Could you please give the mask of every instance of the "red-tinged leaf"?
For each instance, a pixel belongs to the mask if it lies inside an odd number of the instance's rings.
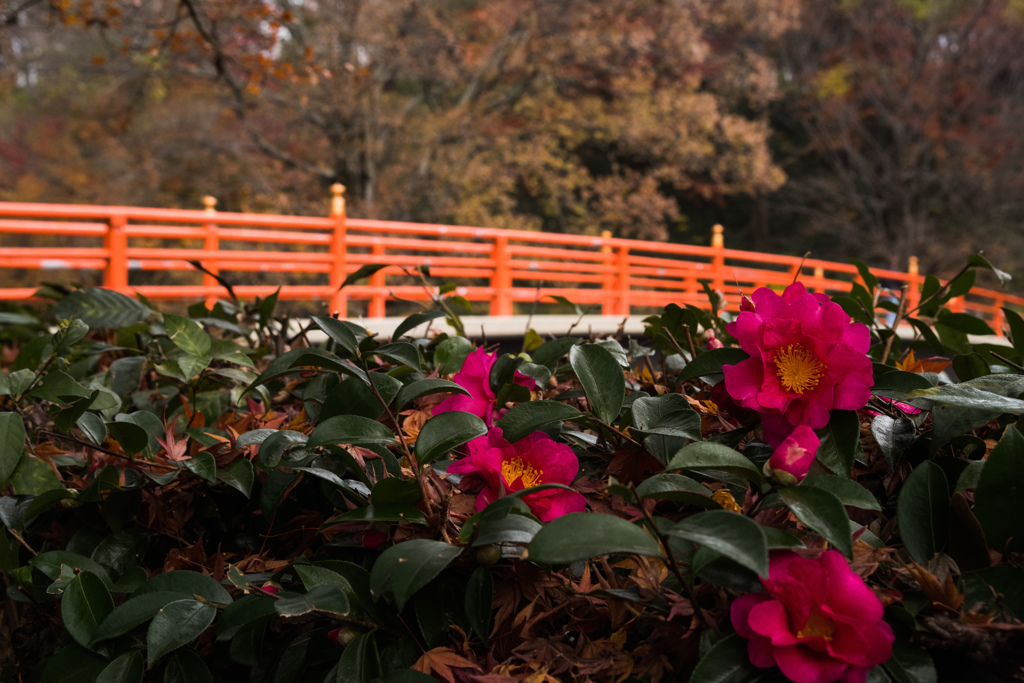
[[[166,425],[165,437],[164,441],[157,436],[157,442],[164,448],[167,459],[177,461],[185,459],[188,447],[187,440],[180,441],[176,441],[175,436],[175,423],[173,421]]]
[[[476,671],[481,671],[476,664],[446,647],[439,647],[424,653],[413,666],[413,670],[429,675],[435,674],[450,683],[455,683],[456,679],[452,669],[472,669]]]

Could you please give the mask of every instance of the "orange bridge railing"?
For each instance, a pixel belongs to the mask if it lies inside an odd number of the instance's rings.
[[[28,284],[46,281],[46,270],[73,270],[77,280],[156,300],[212,299],[225,291],[211,275],[197,273],[190,260],[235,282],[239,272],[271,273],[271,283],[234,287],[239,297],[267,296],[281,285],[281,299],[328,301],[330,311],[346,315],[349,300],[366,301],[366,317],[384,317],[390,298],[424,300],[429,294],[401,269],[429,265],[431,275],[456,284],[458,294],[473,302],[488,302],[491,316],[512,315],[516,304],[531,304],[550,295],[561,295],[580,305],[599,305],[604,314],[622,316],[675,303],[708,307],[701,280],[725,294],[728,309],[737,309],[740,295],[762,285],[784,286],[798,276],[812,291],[847,292],[859,276],[852,264],[726,249],[721,225],[714,228],[710,247],[613,238],[606,232],[600,237],[347,218],[342,185],[335,185],[330,217],[308,217],[217,212],[215,198],[205,198],[206,210],[189,210],[0,202],[0,269],[7,270],[5,280]],[[951,304],[952,309],[983,317],[1000,333],[1003,325],[1002,306],[1024,306],[1024,299],[1004,292],[977,288]],[[907,272],[872,269],[896,290],[909,283],[909,305],[917,305],[923,280],[912,257]],[[368,278],[339,290],[346,277],[366,264],[389,264]],[[156,271],[191,271],[197,284],[162,284]],[[35,286],[0,289],[0,301],[32,298]]]

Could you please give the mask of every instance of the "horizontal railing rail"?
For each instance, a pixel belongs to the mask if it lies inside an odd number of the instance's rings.
[[[273,283],[241,284],[234,288],[241,297],[268,296],[280,286],[281,299],[326,301],[331,312],[347,315],[349,301],[366,301],[366,317],[384,317],[389,299],[424,300],[431,295],[402,269],[428,265],[432,275],[455,283],[459,295],[472,302],[486,302],[491,315],[511,316],[516,304],[532,304],[551,295],[565,297],[577,304],[600,306],[603,314],[621,316],[674,303],[709,307],[701,282],[723,294],[726,310],[738,310],[741,295],[761,286],[785,286],[798,277],[812,290],[832,294],[849,292],[860,273],[850,264],[725,248],[723,227],[715,225],[710,246],[661,243],[612,237],[606,231],[601,237],[349,218],[345,213],[344,188],[335,185],[330,216],[309,217],[218,212],[215,198],[206,197],[204,210],[193,210],[0,202],[0,277],[19,286],[0,289],[0,300],[29,300],[49,271],[72,271],[77,280],[156,300],[213,299],[225,293],[214,274],[237,282],[239,273],[268,273]],[[1024,298],[995,290],[977,288],[950,303],[951,309],[984,318],[1002,335],[1004,306],[1024,307]],[[910,308],[918,305],[923,280],[912,257],[907,272],[871,269],[897,295],[906,283]],[[387,265],[363,281],[341,288],[348,275],[369,264]],[[195,284],[167,283],[168,271],[192,272]],[[209,273],[199,273],[189,262],[199,262]]]

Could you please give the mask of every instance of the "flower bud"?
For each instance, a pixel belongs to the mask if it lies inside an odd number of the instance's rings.
[[[476,559],[479,564],[485,566],[491,566],[497,563],[501,558],[501,549],[495,544],[491,544],[479,548],[476,553]]]
[[[356,631],[346,627],[339,627],[327,633],[328,639],[343,647],[348,645],[358,634]]]
[[[802,481],[807,474],[815,458],[817,450],[820,444],[820,440],[811,428],[805,425],[799,425],[782,442],[775,450],[765,465],[764,470],[766,475],[785,485],[794,485]]]
[[[265,583],[259,588],[265,593],[272,594],[276,594],[282,590],[282,586],[274,581],[269,581]]]

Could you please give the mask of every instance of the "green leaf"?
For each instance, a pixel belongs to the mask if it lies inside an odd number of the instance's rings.
[[[79,572],[87,571],[97,576],[108,587],[113,585],[107,570],[90,558],[69,551],[45,551],[30,559],[29,564],[52,580],[56,580],[61,573],[61,565],[66,565]]]
[[[367,377],[373,385],[354,377],[349,377],[328,392],[324,400],[319,420],[323,421],[339,415],[356,415],[376,420],[384,413],[386,405],[390,405],[403,385],[400,381],[382,372],[370,372]]]
[[[493,580],[490,570],[484,566],[478,566],[470,576],[466,583],[465,604],[465,612],[471,628],[485,643],[489,639],[491,619],[493,607]]]
[[[400,612],[412,596],[436,577],[461,553],[461,549],[443,542],[424,539],[413,539],[388,548],[377,560],[371,571],[370,588],[375,600],[385,595],[393,595],[397,607]]]
[[[92,643],[96,643],[123,635],[154,617],[165,605],[189,596],[181,592],[163,591],[156,591],[133,596],[114,609],[99,625],[93,635]]]
[[[135,591],[134,595],[139,595],[150,592],[167,591],[178,592],[187,595],[197,595],[207,601],[219,604],[230,604],[232,600],[231,596],[221,583],[209,576],[192,571],[184,570],[177,570],[155,575],[149,579],[145,584]]]
[[[21,416],[15,412],[2,412],[0,416],[0,485],[9,480],[18,465],[24,450],[26,435],[26,430]]]
[[[942,405],[955,406],[976,410],[982,410],[1002,413],[1006,412],[1018,415],[1024,413],[1024,401],[1011,397],[1021,393],[1017,389],[1024,389],[1024,378],[1018,375],[989,375],[957,384],[916,390],[906,394],[905,401],[917,407],[931,410],[936,406]],[[994,389],[998,392],[1013,392],[1007,394],[997,393],[989,389]]]
[[[689,470],[699,472],[710,477],[726,475],[732,481],[749,480],[759,488],[764,481],[759,469],[745,456],[726,446],[710,442],[697,442],[680,449],[666,466],[666,470]]]
[[[631,405],[634,426],[636,430],[645,434],[678,437],[698,441],[702,440],[700,415],[693,409],[681,394],[666,394],[661,396],[637,398]]]
[[[355,356],[358,352],[358,341],[355,335],[349,327],[343,322],[334,318],[322,316],[313,316],[312,319],[314,323],[334,341],[337,345],[343,349],[350,355]]]
[[[649,477],[637,487],[637,493],[644,499],[667,500],[683,503],[696,505],[706,508],[716,508],[721,507],[711,497],[712,493],[709,489],[693,479],[678,474],[664,473]]]
[[[564,337],[558,339],[550,340],[541,345],[537,350],[531,353],[531,357],[534,363],[545,366],[553,370],[561,358],[574,346],[578,345],[581,341],[577,338],[571,337]]]
[[[426,311],[414,313],[401,322],[392,335],[392,340],[398,340],[406,333],[422,325],[438,318],[446,317],[446,312],[439,310],[430,310]]]
[[[225,468],[215,470],[218,479],[239,491],[247,498],[249,498],[254,480],[254,469],[252,463],[244,457],[240,457],[233,461]]]
[[[54,472],[51,466],[39,458],[25,454],[20,460],[10,478],[11,485],[17,495],[41,495],[49,491],[57,489],[64,489],[63,485]]]
[[[897,458],[913,443],[917,435],[917,427],[913,420],[907,417],[896,419],[880,414],[873,418],[871,425],[871,432],[880,448],[886,460],[892,469]]]
[[[811,475],[806,477],[800,485],[816,488],[828,491],[837,497],[842,504],[867,510],[880,511],[881,508],[874,496],[864,487],[852,479],[836,475]]]
[[[764,577],[768,576],[768,551],[765,537],[761,529],[753,520],[733,512],[722,510],[710,510],[686,517],[666,532],[670,535],[680,537],[707,547],[724,555]]]
[[[374,632],[370,631],[356,636],[345,648],[338,664],[335,681],[339,683],[369,683],[378,678],[381,672],[381,663],[375,640]]]
[[[954,313],[944,310],[938,316],[937,322],[954,329],[967,334],[978,335],[991,335],[995,334],[991,327],[982,319],[968,313]]]
[[[919,389],[929,389],[934,386],[927,378],[917,373],[894,370],[877,377],[872,388],[872,394],[898,400],[902,400],[907,393]]]
[[[569,361],[586,394],[593,413],[606,424],[611,424],[616,421],[625,397],[625,379],[622,369],[611,353],[599,345],[586,344],[572,347],[569,351]]]
[[[217,613],[216,609],[213,605],[189,599],[170,602],[162,608],[153,619],[147,631],[147,651],[150,670],[161,657],[189,643],[203,633],[212,623]]]
[[[30,387],[35,376],[31,370],[26,369],[23,369],[11,372],[0,371],[0,396],[7,395],[14,397],[20,396]]]
[[[340,286],[339,291],[343,288],[368,277],[390,266],[390,264],[365,264],[354,272],[348,275]]]
[[[839,550],[849,559],[853,557],[852,540],[849,520],[842,503],[834,494],[826,490],[812,487],[797,486],[783,488],[778,491],[783,501],[800,521],[813,530]]]
[[[1021,357],[1024,357],[1024,318],[1015,310],[1004,307],[1002,309],[1007,323],[1014,348]]]
[[[530,544],[528,557],[532,561],[544,564],[565,564],[604,555],[632,554],[663,558],[662,550],[657,540],[643,528],[618,517],[608,514],[586,513],[569,513],[553,520],[539,531]]]
[[[963,470],[956,483],[955,492],[960,493],[968,490],[977,489],[980,482],[981,474],[985,466],[985,461],[971,461]]]
[[[61,601],[61,615],[65,627],[74,640],[83,646],[88,646],[99,625],[114,609],[113,599],[103,581],[96,575],[88,571],[82,571],[68,584]]]
[[[276,600],[267,595],[253,592],[254,594],[243,596],[225,608],[218,619],[215,628],[215,637],[217,641],[227,641],[232,639],[243,629],[256,623],[270,621],[278,617],[275,607]]]
[[[689,679],[689,683],[754,683],[764,676],[765,670],[756,667],[750,663],[747,647],[747,640],[734,633],[721,639],[701,658]]]
[[[81,683],[85,681],[93,681],[107,665],[107,659],[76,644],[72,643],[57,651],[46,663],[43,670],[41,683]]]
[[[52,312],[57,319],[69,318],[74,316],[93,328],[104,328],[115,329],[129,326],[144,320],[152,314],[151,310],[137,300],[112,290],[96,288],[85,288],[73,292],[57,303]]]
[[[140,453],[149,446],[149,436],[145,429],[132,422],[116,421],[106,423],[106,427],[111,438],[115,440],[128,455],[134,456]]]
[[[1024,459],[1024,436],[1016,426],[1011,425],[1006,428],[1002,437],[989,454],[979,477],[975,494],[975,513],[984,530],[988,544],[997,551],[1004,552],[1009,541],[1012,549],[1024,548]]]
[[[373,521],[380,522],[406,522],[423,525],[427,525],[427,520],[422,511],[412,505],[392,503],[383,503],[357,508],[344,513],[333,518],[331,522]]]
[[[422,490],[415,479],[404,480],[394,477],[387,477],[374,484],[371,493],[371,501],[376,504],[397,504],[416,505],[422,498]]]
[[[211,338],[198,324],[191,319],[175,315],[164,313],[163,320],[167,335],[176,346],[187,354],[197,358],[203,358],[207,356],[211,347]]]
[[[186,469],[209,482],[213,483],[217,481],[217,473],[216,462],[213,454],[207,451],[204,451],[191,458],[182,460],[180,464]]]
[[[163,683],[213,683],[214,679],[206,663],[201,656],[192,649],[177,649],[171,655],[164,668]]]
[[[144,664],[141,652],[136,649],[122,654],[107,665],[93,683],[141,683],[144,671]]]
[[[347,615],[350,609],[349,602],[343,589],[335,585],[320,584],[305,594],[282,598],[273,603],[277,614],[283,617],[294,617],[313,612],[319,612],[341,617]]]
[[[449,337],[439,343],[434,353],[434,361],[440,375],[450,375],[459,371],[462,367],[466,358],[473,350],[473,343],[463,337]]]
[[[380,346],[373,350],[372,354],[376,355],[386,360],[393,365],[404,365],[416,370],[420,370],[420,357],[416,347],[409,343],[405,342],[395,342]]]
[[[313,448],[330,445],[351,445],[360,446],[387,445],[396,443],[396,438],[390,429],[378,422],[365,417],[354,415],[340,415],[328,419],[318,425],[310,435],[307,444],[307,448]]]
[[[512,408],[499,419],[495,426],[501,429],[503,437],[510,442],[514,442],[551,423],[581,418],[582,414],[574,407],[560,401],[540,400],[535,400],[518,404]]]
[[[454,393],[471,396],[470,392],[460,385],[448,380],[433,378],[429,378],[409,383],[401,387],[398,392],[395,404],[397,409],[400,410],[409,403],[423,396],[441,393]]]
[[[687,364],[675,379],[680,382],[709,375],[723,373],[723,365],[735,365],[751,357],[746,352],[738,348],[725,347],[702,352]]]
[[[353,589],[349,581],[341,574],[325,567],[313,565],[295,564],[293,567],[302,581],[307,593],[320,586],[330,586],[341,590],[347,596],[354,593]]]
[[[857,452],[860,446],[860,421],[855,411],[833,410],[830,414],[829,423],[824,427],[815,431],[821,442],[816,456],[818,461],[832,471],[839,475],[850,476]]]
[[[259,440],[258,436],[246,443],[259,443],[259,450],[257,456],[260,467],[266,470],[272,470],[278,466],[283,455],[289,450],[298,446],[305,446],[310,438],[303,433],[291,430],[280,430],[272,433]]]
[[[857,267],[858,272],[866,285],[870,293],[874,291],[878,286],[878,281],[874,274],[870,270],[866,263],[858,259],[852,258],[848,261]]]
[[[968,256],[967,262],[968,266],[985,268],[993,272],[996,276],[1003,287],[1013,278],[1010,274],[996,268],[985,258],[977,254]]]
[[[487,433],[488,429],[484,421],[475,415],[460,411],[449,411],[435,415],[425,422],[417,438],[415,445],[415,454],[418,461],[422,464],[430,463],[447,455],[451,450]]]

